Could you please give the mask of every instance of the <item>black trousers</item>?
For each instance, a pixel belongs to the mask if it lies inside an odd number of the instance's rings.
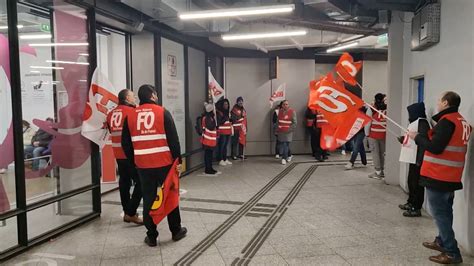
[[[421,167],[415,164],[409,164],[408,180],[409,194],[408,203],[412,204],[414,208],[418,210],[421,209],[424,201],[424,194],[425,192],[424,187],[419,185]]]
[[[131,216],[135,216],[137,213],[137,209],[139,206],[142,196],[141,183],[137,171],[135,167],[129,160],[125,159],[117,159],[118,170],[120,178],[119,179],[119,187],[121,203],[125,214]],[[134,187],[132,195],[130,195],[130,189],[132,185],[132,180],[134,184]]]
[[[213,172],[212,161],[213,163],[213,149],[204,147],[204,159],[205,169],[205,173],[210,174],[214,173]]]
[[[152,239],[156,239],[159,234],[157,230],[157,225],[153,221],[149,213],[154,202],[156,198],[158,188],[162,186],[171,167],[172,165],[160,168],[144,169],[138,169],[138,173],[141,181],[143,196],[143,218],[144,224],[147,230],[147,236]],[[167,217],[169,228],[173,235],[177,233],[181,230],[181,219],[180,215],[179,206],[171,212]]]
[[[308,130],[310,131],[311,146],[312,150],[312,155],[315,157],[320,157],[324,155],[325,155],[325,153],[322,149],[320,145],[321,131],[320,127],[316,129],[312,128]]]
[[[235,131],[233,137],[232,135],[231,144],[231,155],[234,157],[241,156],[243,155],[244,147],[243,145],[239,143],[239,137],[240,131]]]

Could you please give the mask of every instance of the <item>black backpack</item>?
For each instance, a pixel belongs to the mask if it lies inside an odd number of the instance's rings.
[[[203,134],[202,121],[203,118],[202,115],[201,115],[196,118],[196,120],[195,129],[197,133],[197,134],[201,136]]]

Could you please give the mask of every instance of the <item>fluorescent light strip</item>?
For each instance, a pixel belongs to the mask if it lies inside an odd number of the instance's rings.
[[[179,14],[179,18],[183,20],[200,19],[214,18],[233,17],[247,16],[260,15],[271,14],[284,13],[288,13],[292,12],[296,7],[292,4],[287,5],[275,5],[258,7],[244,8],[234,8],[228,9],[208,10],[204,11],[188,12]]]
[[[359,42],[352,42],[354,43],[345,44],[347,45],[342,45],[340,46],[327,49],[327,51],[325,52],[329,53],[342,50],[349,48],[351,48],[359,45]]]
[[[89,63],[85,62],[80,62],[66,61],[50,60],[46,60],[47,63],[65,64],[69,64],[84,65],[89,65]]]
[[[226,41],[239,40],[259,39],[264,38],[275,38],[282,37],[299,36],[306,35],[308,31],[286,31],[288,32],[283,32],[263,33],[256,33],[244,34],[226,35],[222,35],[222,39]]]
[[[28,40],[45,39],[51,39],[52,37],[52,35],[50,34],[39,34],[35,35],[21,35],[19,38],[23,40]]]
[[[0,26],[0,30],[7,29],[8,29],[8,26]],[[17,25],[18,30],[19,29],[21,29],[25,26],[21,25]]]
[[[53,47],[60,46],[87,46],[90,44],[88,43],[37,43],[35,44],[29,44],[29,46],[34,47],[50,47],[55,46]]]
[[[30,66],[30,68],[37,69],[54,69],[59,70],[64,69],[63,67],[59,67],[43,66]]]

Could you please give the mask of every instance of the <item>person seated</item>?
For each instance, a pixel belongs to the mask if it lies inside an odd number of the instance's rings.
[[[39,170],[39,167],[40,159],[34,159],[41,157],[43,152],[46,150],[53,137],[52,135],[45,131],[41,129],[39,129],[34,135],[31,140],[30,145],[26,146],[24,150],[25,156],[25,158],[33,158],[32,165],[32,170],[35,171]],[[53,119],[48,117],[47,121],[53,123]]]
[[[24,120],[22,121],[23,127],[23,138],[24,148],[30,144],[32,139],[36,132],[35,131],[31,126],[31,125],[28,121]]]

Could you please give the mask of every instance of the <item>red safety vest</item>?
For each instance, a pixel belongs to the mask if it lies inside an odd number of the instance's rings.
[[[278,132],[280,133],[284,133],[289,131],[292,124],[293,109],[288,109],[288,111],[286,113],[282,110],[281,109],[278,115]]]
[[[108,113],[107,118],[107,124],[111,135],[112,147],[114,155],[116,159],[126,159],[126,156],[121,145],[122,134],[123,124],[127,115],[133,112],[134,108],[129,106],[124,105],[120,105]]]
[[[138,168],[159,168],[171,165],[174,162],[168,144],[164,124],[164,115],[165,109],[159,105],[153,104],[143,104],[136,108],[128,117],[128,123],[134,150],[134,155],[135,163]]]
[[[306,118],[306,127],[310,128],[316,126],[314,125],[315,119],[315,118]],[[311,109],[311,114],[314,115],[318,114],[317,113],[316,111],[312,110]]]
[[[318,112],[317,115],[316,126],[317,128],[321,128],[327,125],[328,125],[329,122],[326,119],[323,114]]]
[[[235,107],[232,109],[232,113],[234,113],[238,118],[239,116],[238,120],[233,122],[233,126],[235,131],[238,131],[242,129],[244,121],[246,117],[246,111]]]
[[[218,127],[218,131],[219,135],[232,135],[233,131],[233,127],[231,122],[230,122],[228,118],[223,124]],[[222,116],[224,116],[224,114],[222,112],[218,111],[218,114]]]
[[[375,111],[373,111],[372,118],[372,120],[370,128],[369,137],[375,139],[385,139],[386,137],[386,129],[387,125],[386,118],[382,115],[379,113]],[[383,110],[382,113],[386,115],[386,110]]]
[[[209,130],[206,126],[206,119],[208,119],[208,117],[204,116],[201,123],[202,123],[203,132],[201,138],[201,143],[206,146],[211,147],[215,147],[217,144],[217,131],[215,130]]]
[[[425,151],[421,171],[421,175],[427,177],[441,181],[450,182],[461,182],[462,175],[465,163],[465,158],[470,135],[472,128],[466,120],[457,112],[444,115],[440,119],[447,119],[455,125],[455,130],[447,146],[443,152],[438,155]],[[432,137],[432,132],[430,129],[429,135],[430,141]]]

